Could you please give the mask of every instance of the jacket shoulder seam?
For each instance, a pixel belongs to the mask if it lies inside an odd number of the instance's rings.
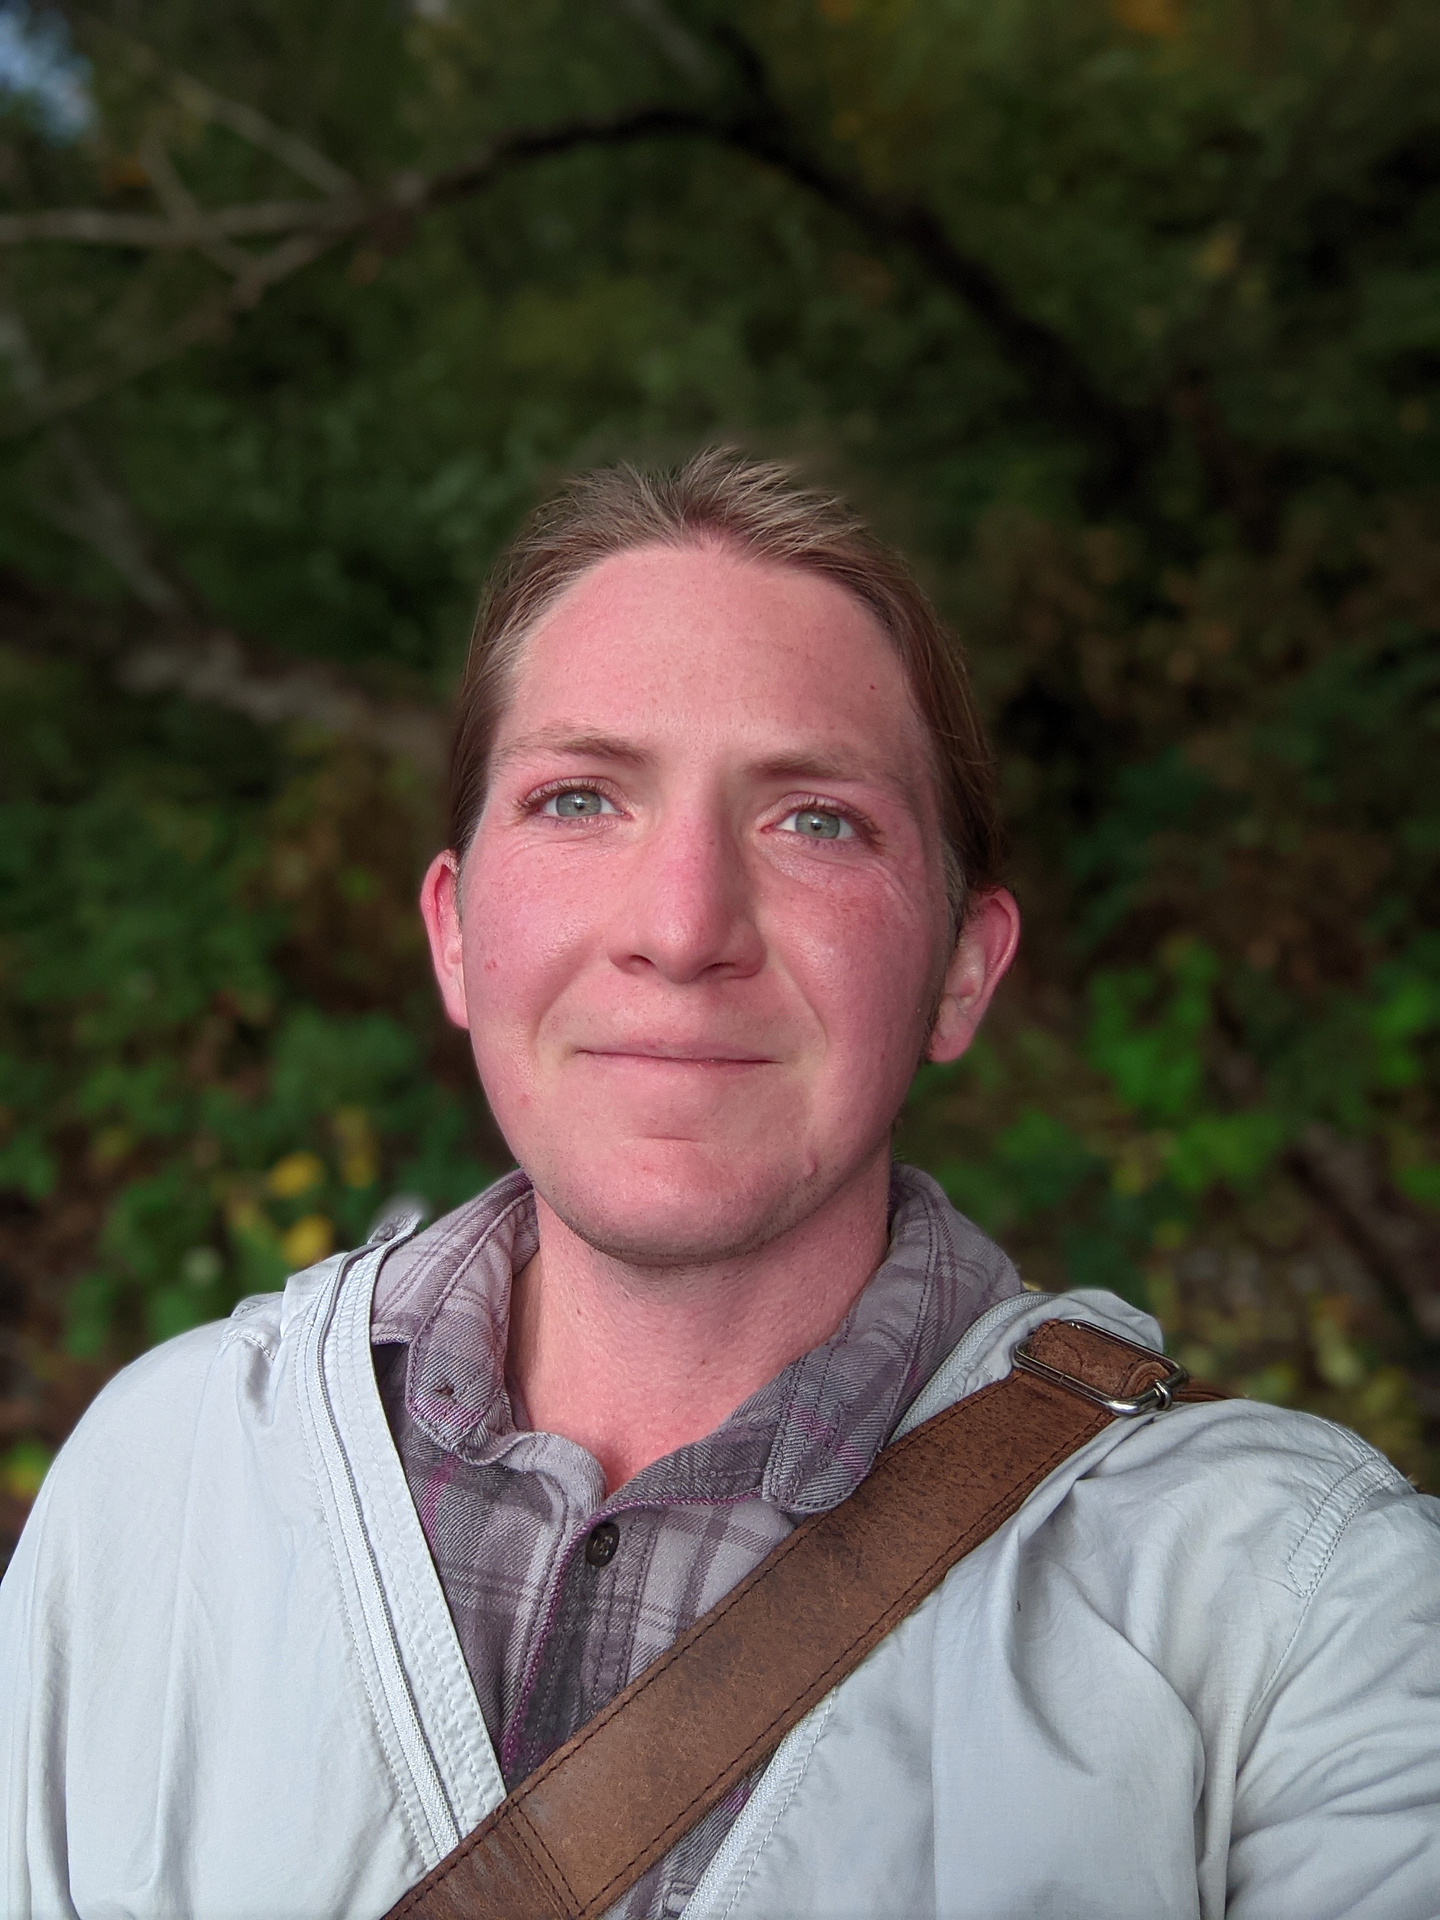
[[[1348,1527],[1373,1496],[1388,1483],[1399,1481],[1398,1473],[1386,1459],[1377,1455],[1360,1461],[1334,1480],[1321,1498],[1307,1528],[1285,1563],[1284,1582],[1299,1602],[1294,1626],[1244,1720],[1247,1727],[1275,1688],[1304,1625],[1310,1605]],[[1314,1557],[1307,1576],[1300,1577],[1308,1551]]]
[[[249,1345],[258,1352],[268,1361],[273,1363],[277,1356],[278,1348],[275,1342],[266,1338],[259,1330],[245,1327],[232,1327],[227,1330],[222,1342],[222,1346],[240,1343]]]
[[[1390,1462],[1375,1455],[1348,1469],[1329,1485],[1305,1531],[1286,1561],[1285,1574],[1287,1583],[1298,1598],[1306,1602],[1313,1596],[1347,1527],[1363,1505],[1387,1483],[1399,1478]]]

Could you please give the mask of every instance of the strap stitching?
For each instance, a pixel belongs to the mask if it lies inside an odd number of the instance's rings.
[[[533,1822],[518,1803],[514,1810],[516,1840],[525,1851],[528,1864],[552,1901],[562,1914],[573,1911],[580,1903],[567,1877]],[[501,1831],[501,1823],[497,1822],[497,1832]]]
[[[470,1837],[473,1843],[460,1854],[448,1855],[392,1909],[393,1920],[401,1920],[451,1877],[465,1860],[493,1838],[503,1845],[511,1840],[522,1854],[522,1863],[538,1883],[559,1915],[573,1912],[579,1905],[578,1897],[534,1824],[518,1804],[511,1802],[505,1817]]]

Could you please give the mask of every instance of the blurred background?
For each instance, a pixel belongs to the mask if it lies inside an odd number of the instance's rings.
[[[621,457],[665,462],[716,439],[787,459],[846,493],[909,555],[965,641],[998,748],[1027,938],[1020,967],[970,1058],[919,1077],[899,1141],[1045,1287],[1107,1285],[1157,1311],[1183,1360],[1237,1391],[1339,1417],[1432,1487],[1440,1480],[1440,17],[1433,0],[218,0],[100,0],[92,9],[0,6],[0,1535],[11,1539],[53,1453],[90,1396],[125,1359],[357,1236],[396,1192],[447,1209],[507,1164],[459,1042],[438,1017],[412,897],[440,827],[446,708],[485,568],[527,507],[568,470]]]

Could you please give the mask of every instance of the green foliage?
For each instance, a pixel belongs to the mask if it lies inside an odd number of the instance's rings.
[[[71,1351],[94,1356],[116,1341],[161,1338],[225,1311],[241,1293],[276,1286],[293,1267],[360,1238],[385,1196],[399,1188],[443,1209],[474,1191],[487,1172],[475,1149],[478,1103],[449,1059],[437,1074],[438,1023],[405,1003],[363,1008],[367,992],[393,1003],[387,982],[363,978],[323,1007],[303,990],[295,909],[278,896],[276,869],[304,857],[293,837],[292,804],[340,850],[349,836],[357,863],[337,862],[332,878],[360,898],[354,912],[409,917],[413,858],[387,873],[372,839],[358,865],[372,793],[368,768],[318,796],[302,762],[291,772],[249,727],[179,706],[109,712],[99,726],[94,691],[67,677],[68,702],[55,702],[54,676],[11,659],[12,755],[0,794],[0,840],[5,868],[0,923],[7,986],[4,1054],[6,1183],[40,1202],[62,1176],[103,1196],[94,1265],[69,1288],[65,1311]],[[334,972],[354,931],[340,914],[305,933]],[[404,822],[406,795],[391,784],[388,802]]]

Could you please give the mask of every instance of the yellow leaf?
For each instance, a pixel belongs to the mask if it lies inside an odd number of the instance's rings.
[[[286,1260],[296,1269],[307,1267],[326,1257],[332,1249],[334,1242],[334,1229],[330,1220],[322,1214],[310,1214],[301,1218],[282,1236],[281,1245]]]
[[[323,1182],[325,1172],[324,1165],[316,1154],[306,1151],[296,1151],[285,1156],[270,1169],[266,1182],[268,1190],[278,1198],[295,1198]]]
[[[352,1188],[362,1189],[372,1186],[380,1176],[379,1146],[372,1123],[364,1109],[357,1107],[343,1107],[333,1115],[332,1122],[340,1149],[340,1171],[345,1183]]]

